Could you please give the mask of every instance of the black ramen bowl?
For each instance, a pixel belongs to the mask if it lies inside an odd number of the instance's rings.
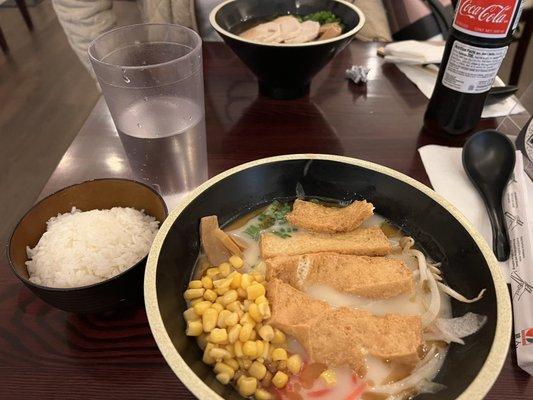
[[[446,389],[434,394],[420,394],[416,399],[482,399],[497,378],[507,354],[511,331],[511,308],[506,284],[491,250],[482,238],[459,212],[429,188],[407,176],[382,166],[346,157],[323,155],[288,155],[259,160],[229,170],[211,179],[197,189],[171,213],[159,231],[149,254],[145,276],[145,303],[152,332],[163,355],[180,380],[200,399],[242,399],[232,387],[224,386],[217,381],[209,366],[202,363],[202,353],[194,339],[185,335],[186,324],[182,316],[187,306],[182,295],[187,286],[200,250],[199,221],[202,216],[216,214],[223,225],[261,205],[265,205],[276,199],[295,199],[297,183],[301,184],[306,196],[342,200],[366,199],[373,203],[378,213],[394,222],[415,239],[418,245],[435,260],[442,263],[443,276],[449,285],[469,298],[474,297],[485,287],[487,292],[480,301],[469,304],[452,301],[454,317],[470,311],[488,316],[488,321],[479,333],[466,338],[465,345],[452,344],[444,363],[435,381],[446,385]]]
[[[155,191],[142,183],[126,179],[109,178],[88,181],[67,187],[45,198],[32,207],[21,219],[12,234],[8,248],[8,258],[13,271],[18,278],[32,291],[43,300],[51,305],[63,310],[78,313],[89,313],[100,312],[142,303],[143,279],[146,262],[146,257],[118,275],[99,283],[73,288],[56,288],[40,285],[30,281],[25,263],[28,259],[26,252],[26,246],[33,248],[46,230],[46,222],[60,213],[69,213],[74,205],[78,210],[87,211],[97,209],[109,209],[113,207],[132,207],[154,217],[162,224],[167,215],[167,209],[163,198]]]
[[[337,54],[348,45],[355,35],[363,26],[365,19],[363,14],[355,5],[339,0],[229,0],[214,8],[210,15],[210,23],[227,44],[258,78],[260,94],[277,99],[293,99],[308,94],[312,78]],[[331,39],[298,44],[268,44],[247,40],[238,36],[244,29],[253,26],[253,22],[264,22],[277,16],[289,14],[302,16],[322,10],[330,11],[340,18],[344,27],[343,34]]]

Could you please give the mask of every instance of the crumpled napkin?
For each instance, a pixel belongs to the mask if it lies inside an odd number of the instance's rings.
[[[362,83],[366,83],[368,80],[368,74],[370,70],[370,68],[360,65],[353,65],[353,66],[345,71],[346,78],[351,80],[355,83],[357,84]]]

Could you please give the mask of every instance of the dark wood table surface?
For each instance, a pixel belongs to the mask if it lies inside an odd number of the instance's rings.
[[[204,46],[204,67],[209,176],[213,175],[241,163],[267,156],[306,152],[339,154],[363,159],[389,166],[425,183],[429,182],[417,151],[420,146],[430,143],[460,145],[464,139],[452,139],[431,135],[421,131],[422,119],[427,100],[411,82],[393,65],[384,63],[376,54],[378,44],[354,42],[330,63],[314,80],[309,97],[293,101],[278,101],[258,97],[255,78],[223,44],[208,44]],[[108,399],[193,399],[192,395],[180,382],[162,358],[152,337],[143,307],[101,315],[74,315],[54,309],[36,297],[14,277],[4,257],[0,267],[0,399]],[[110,176],[131,177],[132,173],[104,102],[100,100],[43,190],[41,197],[69,184],[92,178]],[[514,348],[510,340],[510,351],[500,376],[486,399],[533,399],[533,380],[517,366]],[[344,79],[344,70],[353,64],[363,64],[371,68],[370,79],[366,85],[356,85]],[[497,121],[487,120],[482,122],[483,127],[494,127]]]

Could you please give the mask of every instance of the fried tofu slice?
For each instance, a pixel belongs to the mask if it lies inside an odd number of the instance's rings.
[[[387,238],[379,227],[373,227],[369,228],[359,228],[351,232],[335,234],[304,232],[298,232],[287,238],[282,238],[271,233],[265,233],[261,235],[261,240],[260,244],[261,254],[264,259],[285,255],[298,255],[310,253],[331,252],[346,254],[374,256],[382,256],[391,253],[391,246]]]
[[[410,293],[413,288],[412,272],[401,260],[382,257],[375,257],[348,255],[333,253],[317,253],[294,256],[280,256],[266,260],[266,280],[278,278],[294,287],[299,289],[316,284],[323,284],[331,287],[339,291],[373,299],[387,299],[405,293]]]
[[[349,365],[358,372],[364,371],[365,364],[364,355],[369,354],[385,360],[414,364],[419,360],[418,349],[422,343],[422,329],[420,316],[406,316],[390,314],[381,317],[375,316],[367,311],[344,307],[334,308],[322,301],[314,299],[276,278],[267,283],[267,295],[271,308],[271,316],[268,323],[290,335],[294,336],[304,347],[311,361],[323,363],[329,366]]]
[[[326,233],[335,233],[352,231],[361,225],[363,221],[373,215],[374,205],[365,201],[355,201],[349,205],[341,208],[335,207],[328,207],[315,203],[296,199],[293,205],[293,210],[285,217],[289,222],[297,227],[315,232]]]

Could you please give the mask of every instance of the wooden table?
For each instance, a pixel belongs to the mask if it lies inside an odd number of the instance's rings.
[[[428,184],[428,179],[417,151],[418,147],[429,143],[461,145],[463,139],[451,140],[421,132],[422,118],[428,99],[393,65],[385,64],[376,55],[377,44],[354,42],[316,77],[309,97],[293,101],[277,101],[258,97],[255,79],[232,53],[223,44],[207,44],[204,53],[207,132],[210,176],[246,161],[279,154],[310,152],[339,154],[360,158],[389,166]],[[0,399],[73,399],[193,399],[192,395],[179,381],[163,360],[150,333],[143,307],[104,315],[73,315],[52,308],[37,298],[14,277],[5,261],[0,270]],[[131,177],[132,173],[104,102],[100,100],[43,190],[41,197],[69,184],[91,178],[108,176]],[[511,349],[499,378],[487,397],[491,399],[533,399],[533,380],[517,367],[514,345]],[[344,70],[352,64],[364,64],[371,68],[370,80],[366,86],[355,85],[344,79]],[[483,121],[483,126],[495,126],[496,121]]]

